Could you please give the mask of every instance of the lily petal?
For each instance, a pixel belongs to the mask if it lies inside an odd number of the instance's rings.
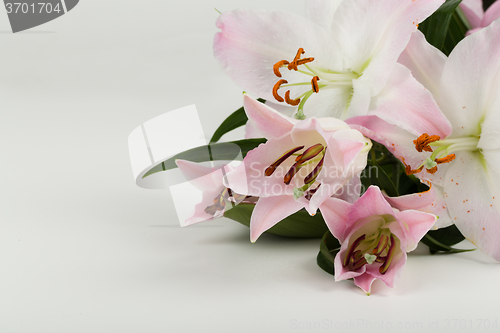
[[[371,292],[371,287],[376,278],[369,274],[365,274],[358,276],[354,277],[354,281],[355,285],[362,289],[368,296]]]
[[[237,10],[221,14],[215,25],[222,30],[214,36],[214,54],[216,59],[229,76],[239,85],[246,90],[267,100],[274,100],[272,93],[273,84],[278,80],[273,71],[273,65],[282,60],[293,60],[299,48],[303,48],[310,56],[314,57],[317,64],[341,64],[341,59],[335,41],[331,40],[329,33],[319,25],[301,16],[285,12],[273,12],[253,10]],[[289,82],[296,82],[311,81],[310,77],[298,72],[287,70],[283,67],[282,71]],[[298,96],[311,87],[300,86],[298,87],[290,87],[291,96]]]
[[[417,247],[418,243],[429,230],[436,222],[436,216],[432,214],[414,210],[407,210],[405,211],[397,212],[396,216],[404,222],[405,228],[403,228],[404,234],[405,232],[407,242],[405,252],[409,252],[414,250]]]
[[[329,141],[328,145],[332,147],[332,151],[336,165],[340,166],[344,172],[350,167],[360,154],[365,147],[365,143],[363,139],[363,135],[359,131],[350,129],[340,130],[336,132]],[[362,169],[366,165],[366,161],[363,162]],[[335,158],[337,156],[342,158]],[[354,172],[357,173],[358,169]]]
[[[375,116],[362,116],[352,118],[345,121],[353,128],[358,130],[367,137],[386,146],[392,154],[401,160],[404,158],[406,164],[414,168],[418,168],[431,153],[418,153],[413,142],[417,136],[397,126],[392,125],[381,119]],[[424,172],[419,173],[419,177],[423,180],[439,185],[444,185],[444,175],[448,166],[449,165],[445,164],[440,166],[435,174]]]
[[[342,200],[334,198],[330,198],[324,201],[324,202],[319,208],[324,219],[329,229],[333,236],[343,243],[345,239],[344,234],[346,227],[346,223],[349,212],[352,206],[352,204]]]
[[[424,133],[431,133],[444,137],[449,136],[452,130],[449,122],[440,110],[431,93],[422,86],[411,74],[409,69],[397,63],[387,83],[382,92],[373,99],[370,108],[369,114],[374,115],[411,133],[416,135],[417,137]]]
[[[243,102],[244,108],[249,120],[262,135],[267,138],[278,138],[290,132],[297,120],[288,117],[280,113],[268,106],[245,94],[244,95]]]
[[[184,221],[180,220],[180,225],[183,227],[189,226],[195,224],[223,216],[221,211],[219,214],[213,215],[209,214],[204,210],[213,204],[214,199],[224,188],[222,185],[219,189],[215,189],[212,191],[204,191],[202,195],[202,201],[195,205],[193,215],[188,218]]]
[[[343,1],[336,10],[332,27],[332,35],[341,47],[341,51],[345,60],[344,67],[359,73],[363,72],[363,79],[370,88],[370,92],[373,97],[382,89],[395,62],[408,43],[411,33],[417,29],[417,25],[436,10],[445,0],[421,0],[417,1],[407,0],[389,0],[385,1],[359,0],[357,1]],[[367,59],[371,59],[368,67],[364,68]]]
[[[418,30],[413,33],[407,46],[400,56],[398,62],[410,69],[411,73],[415,78],[419,82],[435,96],[439,96],[439,84],[444,66],[447,58],[442,52],[427,42],[423,33]]]
[[[499,182],[500,172],[498,168],[500,161],[500,153],[496,151],[489,151],[484,155],[485,163],[479,152],[458,152],[455,164],[451,163],[447,172],[444,189],[450,215],[456,225],[463,235],[485,253],[500,261],[500,242],[498,242],[500,235],[500,186]]]
[[[490,25],[493,21],[500,17],[500,3],[499,1],[495,1],[486,11],[482,21],[481,24],[482,27],[486,27]]]
[[[336,282],[343,280],[357,277],[363,275],[366,271],[367,265],[362,266],[358,271],[352,271],[345,268],[342,263],[342,258],[344,258],[348,246],[347,242],[342,244],[341,250],[337,254],[334,260],[334,276]]]
[[[380,274],[378,268],[380,266],[368,265],[366,270],[368,274],[372,275],[376,278],[381,280],[389,287],[393,288],[402,273],[403,269],[402,268],[406,265],[407,256],[406,252],[402,251],[393,259],[389,270],[384,274]]]
[[[492,42],[500,40],[500,21],[495,21],[488,27],[463,39],[453,50],[446,63],[443,72],[440,87],[440,94],[438,102],[442,110],[453,126],[453,133],[451,137],[478,136],[481,132],[480,123],[487,127],[491,123],[494,127],[500,125],[500,112],[495,112],[500,109],[500,61],[500,43]],[[500,139],[498,135],[488,138],[490,145],[487,146],[485,142],[483,147],[493,148],[490,143],[494,142],[495,147],[500,147]],[[480,146],[485,139],[481,137]],[[473,83],[473,89],[470,88]]]
[[[484,14],[483,5],[482,0],[462,0],[459,6],[462,10],[467,19],[473,28],[477,28],[481,26],[481,22],[483,18]]]
[[[302,209],[304,206],[301,202],[297,201],[291,196],[284,195],[282,196],[277,196],[273,197],[261,198],[258,200],[251,217],[250,228],[250,238],[252,243],[256,241],[260,235],[288,216]]]
[[[334,17],[335,12],[340,4],[344,0],[307,0],[306,3],[306,17],[312,21],[316,22],[318,24],[326,30],[330,31],[333,23]]]
[[[415,210],[433,214],[439,217],[434,224],[434,229],[442,228],[454,224],[449,215],[443,193],[442,187],[434,184],[428,191],[395,197],[390,197],[385,193],[383,193],[385,198],[391,205],[393,207],[401,211],[410,210]]]
[[[252,123],[253,122],[248,121],[245,125],[245,139],[262,138],[263,136]]]
[[[285,185],[283,181],[283,177],[288,169],[292,166],[294,159],[288,159],[281,164],[273,175],[268,177],[264,174],[265,169],[276,161],[279,155],[297,146],[288,135],[281,138],[268,140],[267,142],[248,152],[243,163],[232,171],[228,172],[224,180],[225,185],[233,190],[237,193],[260,197],[264,197],[289,194],[287,195],[293,195],[294,181],[289,185]]]
[[[353,226],[359,221],[365,218],[372,217],[370,216],[387,215],[385,214],[392,215],[394,210],[384,198],[379,188],[375,186],[370,186],[360,199],[356,203],[356,209],[350,212],[348,217],[347,226],[345,233],[347,234],[351,232]]]

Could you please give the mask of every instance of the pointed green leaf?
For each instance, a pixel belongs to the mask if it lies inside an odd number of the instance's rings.
[[[423,32],[428,42],[432,45],[441,50],[442,50],[448,33],[448,31],[453,14],[458,5],[460,4],[461,0],[447,0],[441,7],[423,22],[419,25],[419,29]],[[453,35],[455,36],[455,32],[453,31]],[[452,28],[455,29],[456,27]]]
[[[370,175],[371,183],[380,187],[380,189],[384,190],[389,196],[394,197],[399,196],[399,194],[396,187],[389,176],[384,170],[377,162],[377,158],[375,150],[372,147],[371,154],[371,164],[373,169],[370,169]]]
[[[327,258],[323,253],[324,252],[319,251],[317,255],[317,265],[323,270],[329,274],[334,275],[334,263]]]
[[[320,245],[320,250],[317,256],[317,263],[319,267],[329,274],[334,275],[334,263],[335,257],[339,250],[341,245],[337,239],[328,231],[323,235]]]
[[[315,216],[310,216],[304,209],[287,217],[265,232],[282,236],[302,238],[318,238],[322,236],[327,229],[327,227],[319,211]],[[250,220],[255,204],[240,203],[229,210],[225,211],[224,216],[228,218],[236,221],[248,227],[250,226]]]
[[[442,51],[448,56],[455,46],[464,38],[466,33],[470,29],[466,26],[468,25],[468,21],[464,21],[465,17],[458,6],[454,12],[453,12],[451,20],[449,25],[448,32],[445,39]]]
[[[432,254],[439,252],[455,253],[466,252],[471,250],[466,250],[456,249],[450,246],[457,244],[465,239],[456,226],[454,225],[448,227],[429,231],[424,238],[420,241],[428,246],[431,253]]]

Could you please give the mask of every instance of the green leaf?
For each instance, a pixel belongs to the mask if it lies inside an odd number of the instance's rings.
[[[373,148],[371,151],[371,163],[374,170],[370,169],[370,175],[371,183],[378,186],[388,194],[389,196],[394,197],[399,196],[399,194],[396,187],[389,176],[380,165],[378,165],[376,158],[376,153]]]
[[[303,209],[298,212],[287,217],[265,232],[272,234],[283,236],[301,238],[319,238],[328,230],[323,218],[319,212],[314,216],[311,216]],[[250,221],[251,215],[255,206],[254,204],[241,203],[224,212],[224,216],[240,223],[248,227],[250,226]]]
[[[423,22],[419,25],[419,29],[423,32],[428,42],[432,45],[441,50],[442,50],[447,36],[451,20],[454,12],[458,5],[460,4],[461,0],[447,0],[441,7]],[[451,32],[455,37],[455,31],[456,27],[453,27],[453,31]],[[451,49],[447,50],[451,52]]]
[[[468,22],[464,22],[461,16],[461,11],[458,6],[457,9],[453,12],[452,16],[442,51],[447,55],[449,55],[455,46],[464,38],[466,33],[469,29],[467,27]]]
[[[468,250],[456,249],[450,246],[457,244],[465,239],[456,226],[453,225],[448,227],[435,230],[430,230],[424,237],[421,242],[428,246],[431,253],[432,254],[439,252],[456,253],[471,251],[472,250]]]
[[[319,251],[316,259],[317,261],[317,265],[323,270],[329,274],[334,275],[334,263],[329,260],[328,259],[323,253],[324,252]]]
[[[182,159],[194,162],[202,162],[220,160],[227,160],[229,161],[244,158],[249,151],[255,148],[259,145],[266,142],[266,139],[262,138],[263,139],[250,139],[219,143],[215,143],[204,146],[197,147],[180,153],[157,165],[147,172],[143,177],[144,178],[155,173],[177,168],[175,161],[177,159]]]
[[[334,275],[334,260],[336,255],[340,249],[340,244],[338,240],[328,231],[323,235],[320,245],[320,250],[317,256],[317,263],[319,267],[329,274]]]
[[[246,124],[248,120],[245,112],[243,107],[241,107],[224,120],[222,124],[218,128],[215,132],[210,141],[210,143],[217,142],[225,134],[233,130]],[[258,99],[258,101],[263,103],[266,101],[263,99]]]

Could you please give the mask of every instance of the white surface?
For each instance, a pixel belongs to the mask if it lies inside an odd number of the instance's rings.
[[[196,103],[207,139],[227,115],[241,106],[241,89],[232,84],[213,59],[211,48],[217,14],[214,7],[222,11],[247,7],[278,9],[288,8],[299,13],[303,7],[302,1],[228,1],[82,0],[71,12],[58,19],[23,33],[11,35],[6,13],[0,11],[0,131],[2,176],[0,195],[0,332],[309,332],[313,331],[360,332],[484,332],[498,331],[500,265],[479,252],[446,256],[429,256],[424,247],[411,255],[397,287],[389,290],[383,283],[375,283],[372,296],[367,297],[349,281],[337,283],[315,265],[319,240],[293,240],[264,235],[254,244],[250,244],[248,229],[229,220],[220,220],[180,229],[168,190],[144,190],[135,185],[128,156],[127,137],[132,130],[151,118],[183,106]],[[486,329],[486,320],[498,327]]]

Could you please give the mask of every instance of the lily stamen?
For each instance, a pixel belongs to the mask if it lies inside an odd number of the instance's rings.
[[[287,185],[289,185],[291,181],[294,176],[299,170],[302,166],[299,162],[295,162],[284,177],[284,183]]]
[[[213,199],[213,205],[208,206],[203,210],[208,214],[214,216],[219,212],[224,210],[226,207],[229,201],[232,206],[234,201],[237,203],[242,201],[248,196],[235,193],[229,188],[225,188],[220,194]]]
[[[271,176],[274,172],[277,167],[296,152],[304,148],[304,146],[300,146],[291,149],[286,152],[265,170],[265,175],[267,176]]]
[[[297,66],[301,65],[314,61],[314,58],[311,57],[309,58],[300,59],[300,56],[305,53],[304,49],[303,48],[299,48],[296,55],[294,59],[291,63],[288,64],[288,69],[291,70],[298,70],[298,68]]]
[[[364,234],[360,236],[351,244],[351,245],[348,250],[345,257],[344,256],[343,265],[345,267],[349,264],[349,260],[353,254],[357,246],[365,239],[366,235]]]
[[[323,154],[323,156],[318,164],[313,170],[312,172],[308,174],[304,180],[304,184],[307,184],[315,181],[321,170],[323,166],[325,154]]]
[[[380,238],[379,242],[372,252],[373,254],[378,256],[379,255],[384,251],[388,244],[389,238],[388,236],[384,235],[383,234]]]
[[[311,189],[305,193],[304,197],[306,198],[304,199],[310,200],[314,194],[314,192],[315,194],[321,185],[320,183],[315,189]],[[309,185],[308,183],[307,185]]]
[[[299,48],[293,61],[281,60],[277,62],[273,65],[273,71],[276,76],[280,78],[282,77],[280,70],[282,67],[287,66],[288,70],[293,70],[312,77],[311,82],[300,82],[281,86],[288,81],[280,80],[274,85],[272,90],[274,98],[279,102],[285,102],[290,105],[295,106],[299,105],[297,113],[295,116],[298,119],[305,119],[303,112],[304,102],[314,93],[318,93],[322,89],[339,89],[352,88],[353,83],[360,75],[352,71],[338,72],[306,65],[316,59],[312,57],[304,58],[300,58],[305,52],[303,48]],[[278,94],[278,90],[282,87],[307,85],[311,85],[312,89],[295,98],[290,97],[291,92],[288,90],[285,94],[285,99]],[[298,69],[303,64],[307,71]],[[317,84],[319,80],[325,81],[321,84]]]
[[[385,274],[389,268],[389,266],[390,266],[395,254],[396,243],[394,238],[392,234],[391,233],[390,240],[391,244],[387,254],[385,262],[380,266],[379,271],[381,274]]]
[[[291,99],[290,96],[290,90],[287,90],[285,94],[285,100],[287,104],[294,106],[298,105],[300,102],[301,101],[300,98],[295,99]]]
[[[284,176],[283,181],[286,185],[289,185],[291,181],[301,168],[314,163],[318,163],[313,170],[304,179],[304,186],[294,189],[294,195],[297,199],[305,194],[310,199],[319,186],[316,189],[306,192],[315,182],[323,166],[326,149],[323,145],[318,143],[308,148],[302,153],[296,154],[296,153],[305,147],[301,146],[290,149],[268,167],[265,169],[264,174],[267,176],[271,176],[275,171],[278,166],[282,164],[285,160],[294,155],[296,155],[295,162]]]
[[[412,142],[415,144],[415,149],[419,152],[432,152],[431,156],[426,159],[417,169],[413,169],[402,160],[405,167],[405,171],[407,175],[416,174],[423,170],[424,165],[427,172],[433,174],[437,172],[439,164],[449,163],[455,159],[456,155],[450,153],[454,151],[471,151],[473,152],[478,150],[479,137],[473,137],[475,136],[441,140],[439,136],[435,135],[430,136],[426,133],[424,133]],[[437,147],[434,151],[432,146]]]
[[[273,70],[274,74],[278,77],[282,77],[282,74],[281,74],[279,69],[289,64],[289,62],[285,60],[282,60],[273,65]]]
[[[320,78],[318,76],[314,76],[311,82],[313,91],[316,93],[320,93],[319,92],[318,80],[320,80]]]
[[[272,92],[273,96],[276,100],[280,102],[284,102],[284,100],[278,93],[278,91],[281,85],[284,84],[288,83],[289,82],[281,78],[273,87]]]
[[[361,258],[362,258],[362,252],[361,250],[357,250],[352,254],[351,259],[353,263],[357,261]]]
[[[408,175],[412,175],[418,173],[422,171],[424,166],[422,164],[419,168],[415,169],[412,169],[410,165],[407,165],[405,162],[405,160],[402,156],[401,158],[403,165],[404,163],[405,169],[405,173]]]
[[[443,158],[436,158],[435,161],[438,164],[448,163],[455,159],[455,154],[451,154],[449,155],[448,155]]]
[[[307,161],[315,157],[321,153],[323,151],[324,147],[322,144],[316,144],[306,149],[303,154],[299,155],[300,158],[296,159],[296,161],[301,162]]]
[[[440,136],[436,135],[429,136],[427,133],[424,133],[415,140],[413,142],[415,145],[416,150],[419,152],[425,151],[429,152],[433,152],[432,148],[428,145],[431,143],[440,140]]]
[[[362,258],[358,260],[358,261],[353,264],[353,268],[351,269],[356,270],[358,270],[359,269],[366,264],[367,264],[367,260],[363,257]]]

